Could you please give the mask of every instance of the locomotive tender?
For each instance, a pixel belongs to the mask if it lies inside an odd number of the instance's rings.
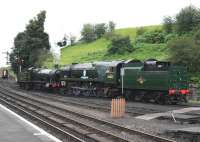
[[[96,96],[111,97],[115,97],[123,95],[128,99],[135,100],[149,101],[153,101],[159,103],[175,103],[185,101],[187,96],[189,92],[188,87],[188,80],[186,67],[178,65],[175,65],[169,62],[159,61],[152,59],[142,62],[138,60],[116,61],[105,61],[89,63],[67,65],[65,68],[61,69],[54,70],[42,69],[34,69],[32,68],[23,72],[18,75],[18,82],[21,87],[28,89],[33,88],[46,89],[59,90],[63,94],[79,96]]]

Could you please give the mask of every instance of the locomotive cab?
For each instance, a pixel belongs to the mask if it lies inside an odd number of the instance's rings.
[[[175,100],[182,99],[186,102],[187,101],[186,98],[189,93],[189,85],[188,81],[187,68],[183,66],[177,65],[172,65],[171,67],[170,65],[169,76],[169,84],[168,95],[172,98],[177,99]]]
[[[98,74],[98,79],[100,82],[104,82],[106,84],[111,84],[118,85],[119,83],[120,74],[120,70],[123,64],[123,61],[108,61],[106,62],[96,62],[95,64]]]
[[[153,99],[157,101],[158,102],[162,101],[162,102],[166,101],[173,102],[179,102],[185,100],[186,95],[189,93],[188,88],[187,75],[187,71],[185,67],[183,66],[178,66],[174,65],[169,62],[166,62],[154,60],[151,59],[146,61],[142,63],[136,63],[125,64],[123,68],[122,67],[123,72],[122,75],[121,84],[122,90],[128,90],[134,92],[134,91],[138,94],[142,93],[141,94],[140,97],[144,99],[144,98]],[[134,95],[134,93],[130,94]]]

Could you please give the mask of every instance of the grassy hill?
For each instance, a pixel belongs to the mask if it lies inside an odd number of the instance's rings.
[[[166,49],[166,44],[138,44],[133,52],[121,55],[117,54],[111,55],[107,55],[107,46],[109,45],[110,41],[105,39],[106,38],[102,38],[90,43],[79,44],[61,49],[61,59],[60,64],[62,65],[69,64],[74,62],[78,62],[78,63],[94,61],[105,60],[110,60],[131,59],[137,59],[144,60],[150,58],[154,58],[162,60],[167,58],[168,52],[167,47]],[[117,29],[115,32],[118,34],[126,36],[130,36],[132,43],[135,39],[136,35],[136,29],[138,28],[125,28],[123,29]],[[161,26],[147,26],[144,28],[148,31],[149,31],[162,28]],[[52,60],[48,60],[50,61],[45,62],[45,66],[51,66],[52,64]]]

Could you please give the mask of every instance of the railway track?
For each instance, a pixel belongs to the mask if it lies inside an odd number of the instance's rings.
[[[102,111],[106,112],[110,112],[110,100],[105,102],[104,102],[105,100],[100,103],[99,102],[95,102],[93,99],[87,98],[87,100],[86,100],[83,98],[76,98],[68,96],[61,96],[47,93],[43,94],[41,94],[37,92],[31,92],[31,95],[35,95],[33,96],[38,97],[43,99],[47,99],[51,101],[53,100],[53,101],[64,104],[68,104],[74,106],[83,107],[89,109],[93,109]],[[155,109],[140,107],[130,107],[126,106],[126,113],[127,113],[132,116],[136,116],[143,115],[149,113],[158,113],[163,112]],[[23,91],[25,90],[17,89],[19,91]]]
[[[83,107],[89,109],[93,109],[102,111],[106,112],[110,112],[110,101],[105,103],[96,103],[92,100],[93,101],[88,101],[81,99],[83,100],[77,100],[77,98],[73,99],[72,97],[63,97],[55,95],[47,95],[35,93],[31,94],[33,95],[40,98],[45,99],[49,99],[47,100],[53,101],[64,104],[68,104],[74,106]],[[151,110],[153,109],[147,108],[149,109],[142,108],[130,107],[126,107],[126,113],[133,116],[143,115],[149,113],[158,113],[162,111]]]
[[[44,125],[42,126],[48,127],[48,130],[51,129],[51,132],[52,130],[54,135],[59,133],[59,135],[64,135],[62,136],[66,138],[61,138],[63,139],[68,140],[66,141],[79,142],[85,142],[85,140],[83,139],[81,139],[70,133],[65,130],[64,130],[60,128],[54,124],[50,123],[47,121],[48,119],[47,117],[40,115],[33,111],[27,108],[26,109],[19,105],[14,104],[16,103],[11,103],[10,100],[9,100],[4,97],[5,98],[0,98],[0,102],[10,108],[18,112],[23,115],[24,115],[30,119],[35,120],[33,121],[37,121],[37,124]],[[58,137],[60,138],[62,137]]]
[[[89,109],[94,109],[106,112],[110,112],[110,100],[106,99],[98,98],[98,101],[95,99],[91,97],[86,97],[88,98],[82,97],[75,97],[67,96],[55,95],[51,93],[42,92],[42,95],[41,92],[27,92],[31,95],[37,96],[38,97],[55,101],[60,103],[67,104],[75,106],[82,107]],[[200,105],[188,104],[169,105],[164,105],[164,107],[163,109],[163,105],[157,105],[149,103],[139,103],[139,107],[134,105],[133,107],[131,103],[127,103],[126,108],[126,113],[127,113],[132,116],[136,116],[153,113],[159,113],[167,111],[179,109],[183,107],[199,107]],[[12,88],[17,91],[27,93],[25,90],[20,89],[16,87]],[[145,106],[141,106],[141,104],[143,105]]]
[[[33,115],[41,120],[42,120],[49,124],[60,130],[64,135],[71,134],[75,138],[79,139],[74,141],[116,141],[123,142],[138,141],[136,142],[143,141],[170,142],[175,142],[172,140],[154,135],[136,130],[130,129],[116,124],[86,115],[72,110],[68,110],[48,103],[48,100],[41,99],[37,99],[30,96],[27,96],[20,94],[1,88],[0,89],[0,93],[1,101],[12,107],[13,105],[17,109],[23,110],[27,112],[26,115]],[[59,130],[54,130],[57,131]]]

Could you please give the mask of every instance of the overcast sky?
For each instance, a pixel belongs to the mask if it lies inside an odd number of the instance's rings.
[[[168,16],[173,16],[182,8],[189,5],[190,1],[195,6],[200,8],[200,0],[2,0],[0,4],[0,15],[1,19],[0,26],[0,66],[4,66],[6,62],[5,56],[2,52],[10,51],[13,46],[13,40],[17,33],[23,31],[25,27],[29,20],[36,16],[41,10],[46,10],[47,14],[45,26],[45,31],[49,34],[50,38],[51,45],[53,46],[55,42],[61,39],[64,35],[70,33],[77,36],[80,32],[81,28],[84,23],[92,23],[107,22],[111,20],[117,24],[117,28],[131,27],[138,26],[151,25],[158,24],[162,23],[163,16],[170,15]]]

